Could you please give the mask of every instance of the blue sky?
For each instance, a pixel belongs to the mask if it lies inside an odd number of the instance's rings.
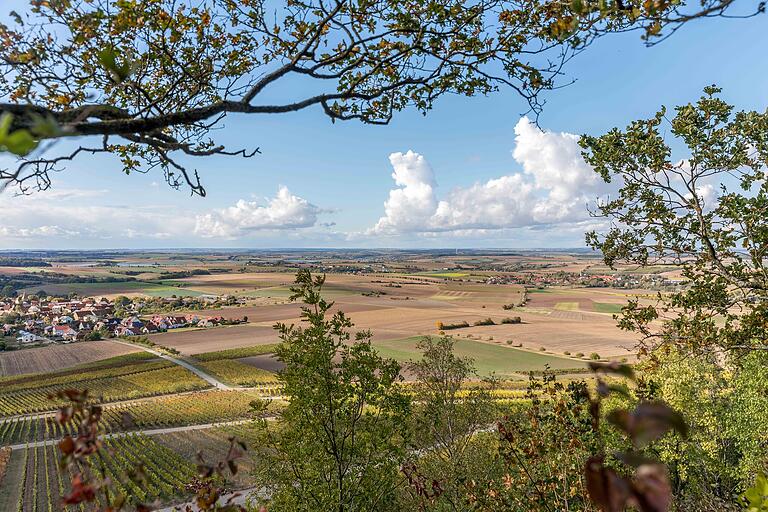
[[[261,147],[262,154],[250,159],[219,157],[185,161],[200,171],[209,196],[201,198],[167,188],[159,174],[124,176],[114,158],[104,157],[80,159],[55,178],[52,192],[14,199],[8,192],[0,196],[0,248],[283,247],[582,247],[584,231],[593,224],[584,215],[584,200],[607,191],[590,180],[586,164],[572,161],[573,139],[566,134],[599,133],[653,113],[661,105],[673,106],[698,99],[704,86],[715,83],[724,89],[723,97],[741,109],[764,109],[768,78],[764,63],[764,50],[768,45],[765,16],[748,20],[706,20],[691,24],[658,46],[645,48],[637,32],[605,37],[571,62],[566,72],[578,81],[572,85],[546,94],[546,106],[538,122],[549,133],[537,135],[521,117],[526,104],[510,90],[478,98],[445,97],[426,118],[413,110],[399,114],[388,127],[368,126],[353,122],[331,124],[318,108],[280,116],[230,117],[218,137],[230,147]],[[571,183],[569,190],[554,190],[562,179]]]

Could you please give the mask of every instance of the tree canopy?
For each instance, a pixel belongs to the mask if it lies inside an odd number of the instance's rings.
[[[260,0],[30,0],[29,12],[11,13],[14,23],[0,26],[0,149],[22,157],[18,164],[0,172],[0,188],[15,184],[22,193],[50,188],[51,174],[82,154],[110,153],[119,157],[125,173],[162,169],[169,185],[206,195],[198,173],[185,167],[179,156],[235,155],[249,157],[259,153],[259,148],[226,148],[213,135],[229,114],[280,114],[316,107],[333,121],[353,120],[386,125],[397,112],[410,107],[426,113],[441,96],[488,94],[505,87],[519,92],[534,113],[541,109],[540,92],[569,82],[562,68],[571,58],[604,33],[638,29],[650,43],[697,17],[732,15],[732,0],[706,0],[688,5],[682,1],[598,0],[547,1],[529,0],[362,0],[289,0],[285,3]],[[64,149],[40,142],[77,136],[77,146]],[[302,93],[295,98],[276,93],[287,84],[300,84]],[[762,2],[745,15],[763,11]]]
[[[607,264],[625,263],[647,265],[658,262],[679,264],[685,284],[681,291],[665,296],[659,295],[659,304],[642,307],[634,300],[625,311],[621,326],[638,331],[654,342],[670,343],[689,349],[768,349],[765,327],[768,317],[768,271],[765,266],[768,249],[768,183],[765,176],[768,159],[768,112],[734,112],[734,108],[718,97],[719,89],[710,86],[698,102],[677,107],[671,119],[664,108],[651,118],[633,122],[623,131],[615,129],[600,137],[582,137],[585,159],[607,180],[621,184],[619,195],[599,204],[594,214],[611,222],[608,232],[587,234],[587,243],[602,251]],[[689,157],[677,160],[672,157],[672,142],[665,139],[666,130],[686,146]],[[658,319],[666,320],[661,327]]]

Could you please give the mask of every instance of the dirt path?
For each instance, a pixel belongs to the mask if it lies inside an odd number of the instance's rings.
[[[135,347],[180,366],[190,371],[210,384],[218,389],[225,390],[237,389],[225,384],[209,374],[203,371],[184,360],[172,357],[155,350],[140,345],[132,344],[127,342],[111,339],[110,342]]]
[[[249,498],[255,493],[259,492],[259,488],[254,487],[236,491],[234,491],[223,495],[219,498],[218,503],[223,506],[224,504],[244,506]],[[199,511],[196,502],[192,501],[183,503],[166,507],[158,510],[155,512],[177,512],[180,510],[186,510]]]

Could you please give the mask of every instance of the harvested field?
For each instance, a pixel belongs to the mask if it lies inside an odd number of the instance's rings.
[[[116,343],[105,341],[80,342],[67,345],[55,345],[0,353],[0,376],[11,376],[31,373],[52,372],[79,365],[130,353],[140,352],[140,349]]]
[[[228,327],[221,327],[206,329],[189,330],[150,335],[149,339],[158,344],[179,350],[183,355],[188,355],[263,344],[274,343],[278,341],[277,334],[272,327],[251,325],[246,324]]]
[[[479,326],[461,330],[461,335],[470,334],[483,338],[494,337],[494,343],[506,343],[507,338],[536,350],[544,347],[559,355],[565,351],[590,353],[595,352],[607,357],[628,356],[625,348],[635,345],[632,335],[618,330],[610,314],[622,306],[623,292],[586,289],[548,289],[543,293],[532,293],[528,307],[514,309],[514,316],[523,316],[523,324],[486,326]],[[513,286],[489,286],[473,283],[452,283],[445,284],[439,292],[437,286],[426,285],[429,294],[438,293],[438,297],[407,300],[391,300],[386,297],[349,296],[338,299],[332,311],[344,310],[355,324],[354,330],[371,329],[375,343],[437,333],[436,322],[451,323],[466,321],[470,323],[490,317],[498,324],[511,313],[502,309],[502,305],[521,299],[520,288]],[[276,342],[277,335],[271,328],[275,322],[300,323],[298,303],[277,305],[238,307],[195,312],[201,316],[218,315],[230,318],[248,317],[249,324],[234,327],[166,333],[151,336],[156,343],[176,348],[186,354],[190,354]]]
[[[257,368],[275,373],[280,371],[286,366],[283,362],[279,360],[273,355],[269,354],[254,356],[239,359],[240,362],[253,366]]]

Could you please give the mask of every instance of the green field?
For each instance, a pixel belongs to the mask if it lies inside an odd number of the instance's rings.
[[[471,358],[480,376],[486,376],[494,373],[499,376],[508,376],[516,373],[544,369],[546,364],[553,369],[560,369],[583,368],[585,364],[571,359],[521,350],[510,347],[490,344],[464,339],[457,339],[454,348],[457,356]],[[419,358],[421,352],[415,347],[420,337],[410,337],[404,339],[376,342],[375,347],[384,356],[393,358],[401,362],[411,361]]]
[[[614,314],[621,313],[622,308],[624,304],[614,303],[602,303],[594,302],[593,305],[594,311],[602,313],[609,313]]]
[[[139,281],[127,281],[123,282],[91,283],[77,283],[55,284],[37,286],[25,289],[25,293],[35,293],[42,289],[50,294],[58,294],[63,295],[71,293],[76,293],[83,296],[92,296],[122,294],[127,296],[142,294],[155,297],[188,296],[196,296],[203,295],[203,293],[184,288]]]
[[[251,291],[248,292],[236,293],[236,295],[249,297],[276,298],[289,298],[292,294],[289,286],[274,286]],[[360,290],[341,287],[330,285],[325,285],[323,288],[323,296],[330,299],[357,294],[359,294]]]
[[[470,273],[458,272],[423,272],[415,275],[445,278],[461,278],[470,276]]]

